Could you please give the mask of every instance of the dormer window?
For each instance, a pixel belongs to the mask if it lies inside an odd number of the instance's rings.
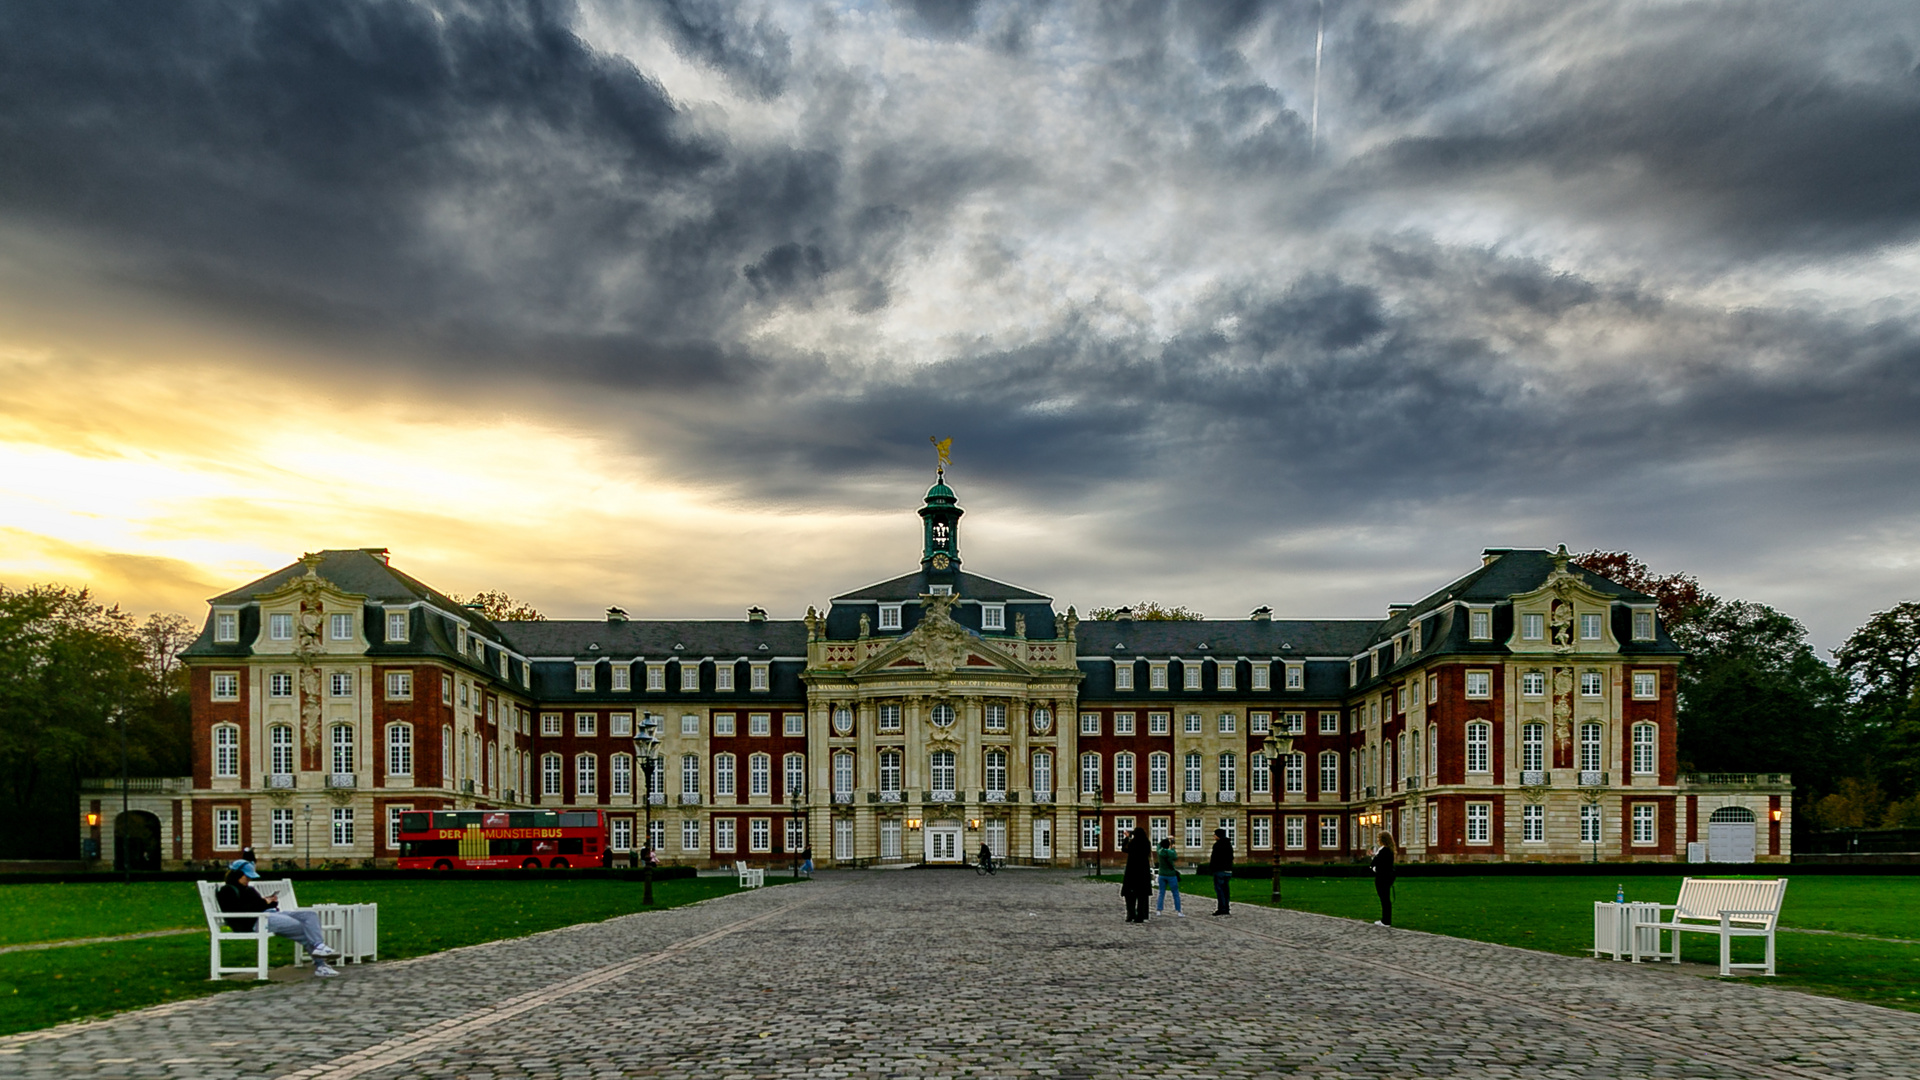
[[[1183,686],[1186,691],[1197,691],[1201,689],[1201,675],[1202,667],[1199,661],[1182,661],[1183,673]]]
[[[1251,667],[1251,688],[1255,691],[1266,691],[1271,689],[1271,664],[1267,662],[1252,662]]]
[[[1134,662],[1130,660],[1115,660],[1114,665],[1114,686],[1116,691],[1129,691],[1133,689],[1134,679]]]
[[[1654,639],[1655,633],[1654,612],[1649,610],[1635,610],[1632,616],[1632,636],[1635,641],[1649,641]]]
[[[330,639],[336,641],[351,641],[353,637],[353,619],[351,614],[345,613],[332,613],[330,617]]]
[[[758,662],[750,664],[750,692],[767,692],[770,688],[769,664],[765,662]]]
[[[952,595],[952,586],[947,584],[935,584],[930,586],[930,594],[943,596]]]
[[[665,688],[665,661],[659,662],[649,662],[646,666],[646,689],[650,692],[663,692]]]
[[[277,613],[269,616],[269,639],[275,641],[288,641],[292,640],[293,617],[288,613]]]
[[[1470,609],[1469,618],[1469,639],[1476,641],[1486,641],[1491,640],[1491,609]]]
[[[700,688],[700,661],[690,661],[684,660],[680,662],[681,692],[698,692]]]
[[[986,630],[1005,630],[1005,604],[981,604],[981,629]]]
[[[878,630],[900,630],[902,625],[902,604],[879,604]]]
[[[468,632],[465,626],[457,626],[456,643],[457,651],[462,654],[466,653],[469,647],[468,638]]]
[[[387,611],[385,640],[390,643],[407,642],[409,635],[409,620],[407,611]]]
[[[594,663],[576,663],[576,692],[592,692],[595,688],[595,682]]]
[[[1545,617],[1543,613],[1526,613],[1521,616],[1522,627],[1521,639],[1525,641],[1540,641],[1545,639],[1544,628]]]
[[[1168,664],[1164,662],[1150,662],[1150,690],[1162,691],[1168,689]]]
[[[735,688],[735,662],[718,662],[716,666],[716,691],[725,692],[732,692]]]
[[[1602,616],[1597,613],[1582,613],[1580,617],[1580,636],[1582,640],[1595,641],[1602,640]]]
[[[1423,622],[1417,621],[1412,624],[1410,635],[1410,649],[1414,654],[1422,650],[1423,628]]]
[[[238,612],[217,612],[214,618],[214,641],[224,643],[238,641]]]
[[[1285,671],[1285,689],[1295,691],[1304,689],[1304,665],[1300,663],[1287,663]]]
[[[1218,690],[1237,690],[1237,662],[1232,660],[1225,660],[1216,662],[1216,682]]]
[[[625,664],[614,664],[611,669],[611,690],[618,692],[630,691],[631,687],[631,668]]]

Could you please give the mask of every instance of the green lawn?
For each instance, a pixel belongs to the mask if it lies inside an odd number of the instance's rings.
[[[300,902],[374,902],[380,904],[380,953],[382,960],[399,959],[641,911],[642,884],[620,880],[535,879],[524,881],[350,881],[297,884]],[[258,984],[251,981],[214,983],[207,979],[208,941],[201,934],[0,954],[0,1034]],[[0,945],[204,925],[197,896],[188,882],[66,885],[0,885]],[[673,907],[737,891],[731,876],[664,881],[654,885],[657,908]],[[291,963],[291,943],[275,938],[272,955],[275,966]],[[251,945],[229,944],[231,964]],[[769,875],[769,885],[785,881]]]

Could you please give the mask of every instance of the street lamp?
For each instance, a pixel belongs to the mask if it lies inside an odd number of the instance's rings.
[[[791,814],[790,821],[802,821],[802,827],[796,835],[789,825],[789,839],[797,838],[803,846],[807,843],[806,838],[807,828],[804,820],[803,785],[795,785],[791,793]],[[790,853],[792,860],[792,878],[797,882],[800,863],[800,850],[789,843]]]
[[[112,711],[110,721],[118,726],[120,732],[121,764],[122,812],[115,826],[115,839],[116,853],[123,875],[123,881],[131,882],[131,860],[127,847],[130,809],[127,720],[126,710],[116,706]]]
[[[304,839],[306,868],[310,870],[312,866],[311,859],[311,822],[313,814],[313,809],[311,803],[303,804]]]
[[[654,904],[651,847],[650,811],[652,800],[653,779],[660,762],[659,718],[644,714],[634,738],[635,756],[643,775],[645,798],[643,805],[643,840],[641,852],[644,885],[643,904],[650,907]]]
[[[1267,759],[1268,780],[1275,804],[1274,823],[1275,831],[1271,833],[1273,871],[1271,884],[1270,901],[1277,905],[1281,899],[1280,855],[1282,834],[1279,828],[1281,824],[1280,810],[1284,772],[1280,765],[1281,759],[1292,754],[1294,741],[1292,736],[1275,732],[1270,729],[1263,745]]]
[[[1100,785],[1096,782],[1090,788],[1087,793],[1090,797],[1096,822],[1095,837],[1095,878],[1100,875],[1105,836],[1104,831],[1104,823],[1101,817],[1102,798]]]

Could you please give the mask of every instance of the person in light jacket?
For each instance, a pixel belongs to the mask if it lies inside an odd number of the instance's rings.
[[[1217,908],[1213,915],[1222,916],[1230,915],[1230,887],[1232,875],[1233,846],[1224,829],[1216,829],[1214,843],[1211,850],[1208,869],[1213,878],[1217,902]]]

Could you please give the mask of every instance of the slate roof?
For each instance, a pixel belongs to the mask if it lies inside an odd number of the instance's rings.
[[[1232,657],[1236,656],[1347,657],[1362,649],[1377,637],[1380,620],[1203,620],[1181,621],[1145,620],[1080,621],[1077,632],[1077,654],[1081,656],[1137,656]]]
[[[755,659],[804,656],[806,652],[806,626],[801,620],[631,620],[617,623],[604,620],[544,620],[495,623],[507,641],[529,657],[592,659],[645,657],[654,659],[746,656]]]
[[[1051,597],[992,579],[962,571],[957,576],[954,591],[964,599],[989,602],[1012,601],[1051,602]],[[905,601],[917,599],[925,590],[923,571],[915,572],[832,597],[832,602],[867,600]]]

